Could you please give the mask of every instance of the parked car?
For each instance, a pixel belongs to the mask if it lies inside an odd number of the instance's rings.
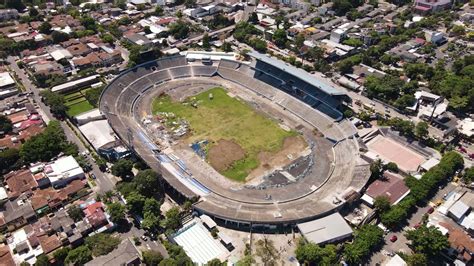
[[[390,238],[391,243],[392,242],[396,242],[398,238],[397,237],[396,235],[392,235]]]
[[[432,207],[430,207],[427,211],[428,214],[430,214],[434,212],[434,208]]]

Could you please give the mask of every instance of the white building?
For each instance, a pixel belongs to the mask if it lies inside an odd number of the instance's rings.
[[[331,41],[336,43],[340,43],[346,35],[346,30],[339,28],[332,30],[331,32],[330,39]]]
[[[472,137],[474,134],[474,120],[471,118],[466,118],[458,122],[458,126],[457,127],[459,132],[467,137]]]
[[[2,99],[13,95],[17,93],[18,93],[18,91],[16,87],[16,84],[14,80],[8,72],[4,72],[0,73],[0,99]]]
[[[18,11],[15,9],[1,9],[0,12],[0,21],[3,21],[10,20],[18,18]]]
[[[35,264],[37,255],[38,256],[44,253],[43,252],[41,245],[37,245],[37,246],[33,248],[28,239],[28,235],[23,227],[22,228],[12,233],[11,236],[7,240],[8,245],[13,255],[13,258],[17,266],[21,264],[19,263],[26,262],[31,265]]]
[[[351,237],[353,232],[350,226],[346,222],[342,216],[338,213],[334,213],[325,217],[308,222],[304,223],[297,224],[298,229],[301,233],[307,240],[316,244],[322,244],[338,242],[346,239]]]
[[[66,185],[72,181],[76,179],[81,179],[85,177],[84,171],[83,170],[74,158],[73,156],[65,156],[67,157],[62,157],[58,159],[52,163],[45,166],[44,168],[44,172],[49,179],[52,186],[56,188],[58,187],[62,187]]]

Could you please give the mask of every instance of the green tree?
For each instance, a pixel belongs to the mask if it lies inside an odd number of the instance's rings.
[[[107,210],[111,217],[111,221],[114,223],[118,223],[124,220],[125,218],[125,206],[118,202],[114,202],[107,205]]]
[[[99,87],[97,88],[92,88],[87,90],[84,95],[88,102],[95,107],[98,107],[98,102],[101,94],[104,88],[105,87]]]
[[[202,40],[203,44],[202,45],[203,49],[208,50],[211,48],[210,42],[210,38],[208,34],[206,33],[208,32],[204,33],[203,39]]]
[[[267,238],[263,238],[265,239],[259,239],[256,243],[256,255],[262,259],[262,261],[269,265],[273,265],[276,264],[280,256],[279,255],[278,251],[275,247],[273,241]]]
[[[148,266],[157,266],[163,260],[163,256],[158,251],[148,250],[147,250],[142,253],[143,258],[143,262]]]
[[[160,224],[160,204],[156,199],[152,198],[147,198],[145,201],[143,209],[143,217],[144,217],[142,225],[145,228],[152,231],[156,231],[159,228]]]
[[[272,37],[273,42],[280,48],[285,47],[287,41],[288,41],[286,33],[287,32],[283,29],[276,29]]]
[[[458,36],[462,36],[466,34],[466,31],[464,26],[460,25],[455,25],[451,28],[451,31],[454,35]]]
[[[164,12],[163,8],[161,6],[157,5],[155,8],[154,15],[157,16],[162,16]]]
[[[18,150],[14,148],[8,148],[0,152],[0,175],[4,173],[6,173],[13,169],[17,168],[21,166],[22,162],[20,159],[20,155]]]
[[[142,215],[145,202],[146,198],[141,194],[136,191],[133,191],[126,196],[127,206],[128,210],[133,213],[137,214]]]
[[[391,205],[390,202],[389,198],[386,196],[379,196],[375,198],[374,203],[374,207],[381,213],[383,213],[389,210]]]
[[[80,21],[82,25],[86,30],[90,30],[96,32],[97,32],[97,26],[96,22],[92,17],[88,16],[85,16],[81,18]]]
[[[164,242],[164,245],[171,259],[172,260],[164,261],[168,259],[164,259],[161,263],[160,261],[160,266],[163,265],[193,265],[193,261],[189,258],[185,252],[180,246],[172,244],[168,242]]]
[[[52,113],[57,116],[65,116],[68,109],[69,108],[65,105],[65,101],[64,96],[63,96],[57,93],[52,92],[49,90],[43,90],[40,94],[46,104],[49,106]]]
[[[236,266],[250,266],[254,265],[255,261],[253,257],[250,255],[246,255],[243,257],[238,261],[237,260]]]
[[[382,177],[383,172],[383,168],[382,161],[380,160],[376,160],[372,162],[370,166],[371,178],[372,179],[377,179]]]
[[[415,135],[418,139],[423,140],[427,138],[429,133],[428,130],[429,126],[427,122],[422,121],[418,123],[417,124],[415,128]]]
[[[430,259],[440,256],[441,252],[449,247],[449,244],[447,236],[444,236],[436,227],[432,226],[421,226],[414,230],[409,230],[405,235],[407,239],[411,242],[410,245],[411,249],[416,252],[425,254]]]
[[[304,33],[300,33],[298,34],[297,34],[295,38],[294,43],[297,48],[297,49],[301,49],[304,45],[305,38],[305,34]]]
[[[343,41],[343,44],[355,47],[360,47],[364,44],[363,43],[360,39],[353,38],[350,38],[348,39]]]
[[[113,175],[120,177],[123,179],[124,179],[133,175],[132,170],[133,166],[133,162],[129,160],[125,159],[120,159],[111,167],[111,171]]]
[[[112,44],[114,43],[114,39],[113,35],[107,33],[102,35],[101,36],[101,40],[105,42],[106,43]]]
[[[358,264],[363,262],[365,258],[366,258],[379,247],[383,244],[383,230],[374,225],[363,225],[360,229],[356,230],[354,234],[354,239],[352,243],[345,245],[343,254],[346,261],[350,264]]]
[[[136,184],[136,188],[138,192],[146,197],[158,197],[161,190],[162,186],[159,175],[151,169],[149,169],[138,172],[134,179],[134,183]]]
[[[396,172],[395,173],[399,171],[398,165],[397,164],[393,162],[391,162],[387,163],[384,167],[385,170],[388,170],[392,172]]]
[[[180,217],[180,211],[178,207],[174,207],[172,208],[166,212],[165,217],[165,218],[162,222],[162,227],[163,227],[169,230],[174,230],[178,228],[181,224]]]
[[[121,240],[118,238],[106,233],[100,233],[90,236],[88,236],[85,240],[85,245],[90,249],[93,256],[98,256],[105,255],[111,252],[120,244]]]
[[[222,48],[224,52],[231,52],[232,50],[231,44],[227,42],[225,42],[222,44]]]
[[[187,38],[189,34],[190,30],[190,29],[187,23],[186,23],[180,19],[178,21],[169,25],[169,32],[175,39],[179,39],[179,40]]]
[[[55,251],[54,250],[53,256],[57,264],[57,265],[61,265],[65,263],[64,262],[68,254],[71,250],[68,246],[61,248]]]
[[[11,121],[7,116],[1,115],[0,116],[0,132],[3,132],[5,134],[11,132],[13,128],[13,125]]]
[[[35,8],[34,7],[30,7],[29,11],[29,15],[31,18],[35,18],[39,15],[39,11]]]
[[[53,43],[57,44],[68,40],[70,38],[68,34],[63,32],[57,31],[53,31],[51,35]]]
[[[44,254],[42,254],[37,257],[36,256],[36,261],[34,265],[37,266],[47,266],[52,264],[50,263],[48,257]]]
[[[92,253],[90,249],[85,245],[82,245],[70,251],[67,256],[64,263],[68,263],[76,265],[82,265],[92,260]]]
[[[463,176],[463,180],[465,183],[470,184],[472,182],[474,182],[474,167],[469,167],[471,168],[467,168],[464,172]]]
[[[327,245],[323,247],[313,243],[308,243],[301,239],[298,243],[298,245],[295,251],[297,260],[304,265],[337,265],[337,253],[336,246],[332,245]]]
[[[426,255],[425,255],[421,253],[413,253],[415,254],[411,254],[406,257],[406,261],[408,265],[409,266],[424,266],[429,265]]]
[[[226,263],[221,262],[218,258],[216,258],[212,260],[207,262],[206,265],[207,266],[224,266],[228,264]]]
[[[45,130],[41,133],[32,137],[24,143],[21,147],[20,151],[20,155],[23,161],[28,163],[31,162],[44,161],[42,162],[48,161],[62,152],[68,155],[73,155],[77,154],[78,150],[76,145],[71,143],[67,141],[66,136],[58,121],[54,120],[49,122],[49,123]]]
[[[50,23],[46,21],[47,22],[43,22],[39,27],[39,32],[45,34],[49,34],[51,33],[51,29],[52,27]]]
[[[82,210],[79,206],[75,205],[72,205],[67,211],[68,215],[76,222],[83,220],[84,214]]]

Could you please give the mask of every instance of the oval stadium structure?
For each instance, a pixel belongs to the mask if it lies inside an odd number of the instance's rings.
[[[306,72],[261,54],[251,53],[253,60],[251,64],[211,55],[202,60],[182,55],[164,58],[137,66],[121,73],[107,86],[100,98],[100,109],[117,135],[140,157],[153,169],[161,174],[166,182],[168,191],[189,199],[195,199],[194,211],[211,216],[230,226],[244,228],[259,226],[281,227],[291,225],[324,216],[338,210],[364,187],[370,174],[369,165],[359,154],[359,143],[354,126],[347,119],[343,119],[338,107],[347,96],[336,88],[321,82]],[[160,139],[160,130],[150,126],[147,121],[152,115],[152,100],[166,93],[185,98],[215,87],[227,88],[229,94],[245,102],[262,113],[298,132],[308,142],[308,152],[288,165],[279,169],[273,169],[262,178],[260,183],[240,183],[224,178],[189,147],[178,149]]]

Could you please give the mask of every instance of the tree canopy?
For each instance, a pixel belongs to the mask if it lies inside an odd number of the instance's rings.
[[[383,244],[383,230],[376,226],[368,224],[369,225],[364,225],[359,229],[355,231],[353,243],[345,245],[343,254],[346,261],[350,264],[359,264],[363,262],[365,258],[366,258],[379,247]]]
[[[405,180],[406,185],[410,188],[411,193],[396,205],[392,206],[389,210],[385,211],[381,216],[382,223],[386,226],[391,228],[395,228],[403,225],[403,223],[411,212],[415,210],[416,204],[425,202],[429,195],[437,190],[440,183],[445,182],[456,173],[455,172],[463,168],[464,161],[461,155],[456,152],[447,152],[442,158],[439,164],[428,171],[419,180],[411,176],[407,177]]]
[[[81,221],[83,219],[84,215],[84,213],[80,207],[76,205],[72,205],[67,211],[68,215],[76,222]]]
[[[177,229],[181,225],[180,216],[180,211],[178,207],[174,207],[172,208],[166,212],[165,217],[165,218],[162,222],[161,226],[169,230],[173,230]]]
[[[12,131],[13,127],[13,125],[10,119],[7,117],[3,115],[0,115],[0,131],[4,133],[8,133]]]
[[[85,244],[90,250],[92,255],[97,256],[105,255],[111,252],[112,251],[120,244],[121,240],[118,238],[106,233],[100,233],[90,236],[88,236],[85,240]]]
[[[34,136],[28,140],[21,146],[20,155],[24,162],[48,161],[62,152],[68,155],[73,155],[77,154],[78,150],[76,145],[68,141],[64,132],[60,125],[59,121],[54,120],[50,121],[44,132]]]
[[[113,175],[120,177],[123,179],[124,179],[133,175],[132,170],[133,166],[133,162],[127,159],[120,159],[111,167],[111,171]]]
[[[133,181],[136,185],[136,188],[138,192],[146,197],[159,197],[160,192],[162,188],[162,184],[161,184],[159,175],[154,171],[150,169],[149,169],[138,172]]]
[[[336,246],[332,245],[326,245],[323,247],[313,243],[308,243],[301,239],[298,244],[296,251],[296,257],[298,261],[304,265],[337,265],[337,253]]]
[[[440,256],[441,252],[445,249],[449,247],[449,244],[447,236],[443,235],[439,229],[433,226],[426,227],[428,226],[423,225],[418,228],[414,230],[410,230],[405,234],[406,238],[410,241],[409,245],[414,252],[425,254],[427,258],[431,259]]]
[[[163,256],[157,251],[151,250],[147,250],[142,253],[143,258],[143,262],[148,266],[158,266],[161,261],[163,260]]]
[[[64,117],[65,116],[68,109],[68,108],[65,104],[65,100],[64,96],[49,90],[45,90],[40,93],[40,94],[43,98],[44,102],[50,107],[51,112],[55,115]]]
[[[68,254],[65,260],[65,263],[68,263],[76,265],[82,265],[92,260],[92,253],[90,249],[85,245],[82,245],[68,252]]]
[[[111,217],[111,221],[114,223],[119,223],[125,219],[125,206],[118,202],[114,202],[107,205],[107,210]]]

